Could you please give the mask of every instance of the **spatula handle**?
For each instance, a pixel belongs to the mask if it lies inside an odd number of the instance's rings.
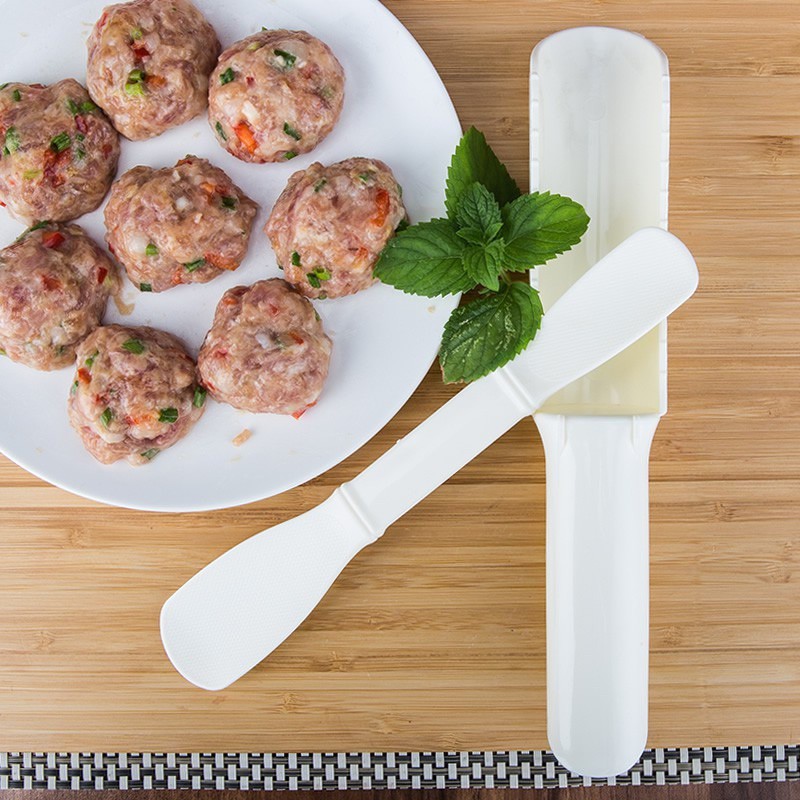
[[[547,702],[548,740],[559,760],[568,768],[593,777],[605,777],[626,771],[641,757],[647,735],[649,568],[648,464],[650,444],[660,416],[613,417],[536,414],[535,419],[545,447],[547,490],[546,539],[547,631]]]
[[[401,440],[361,474],[340,488],[354,507],[362,515],[364,524],[377,538],[393,523],[500,437],[515,424],[534,411],[547,395],[534,397],[511,376],[507,367],[469,385]]]

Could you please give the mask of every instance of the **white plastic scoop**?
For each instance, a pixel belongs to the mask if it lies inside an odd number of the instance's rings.
[[[647,739],[649,588],[648,464],[651,441],[661,415],[666,411],[666,322],[661,323],[624,352],[552,396],[535,417],[545,448],[547,491],[546,533],[548,742],[560,762],[570,770],[593,777],[608,777],[628,770],[640,757]],[[667,227],[669,88],[667,59],[660,49],[638,34],[610,28],[586,27],[564,30],[543,40],[533,50],[531,64],[531,188],[566,194],[584,205],[592,222],[581,244],[535,272],[546,310],[595,262],[633,232],[645,226]]]
[[[656,228],[636,232],[577,281],[547,313],[538,336],[520,356],[500,370],[469,385],[357,477],[337,489],[325,502],[304,514],[251,537],[205,567],[167,600],[161,611],[161,633],[166,652],[176,669],[193,684],[209,690],[223,689],[251,669],[278,646],[310,613],[348,562],[416,504],[559,389],[609,359],[649,331],[690,296],[697,285],[697,271],[690,253],[678,239]]]

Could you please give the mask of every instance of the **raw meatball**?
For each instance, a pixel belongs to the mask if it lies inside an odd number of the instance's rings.
[[[300,415],[317,401],[327,375],[332,345],[311,303],[279,278],[257,282],[250,287],[235,287],[224,294],[217,307],[212,327],[205,339],[198,358],[198,366],[203,383],[215,399],[246,411]]]
[[[195,364],[177,338],[165,332],[148,327],[127,327],[111,325],[96,329],[78,348],[78,368],[68,402],[69,419],[89,453],[105,465],[124,458],[136,465],[146,463],[184,437],[203,414],[206,392],[198,384]]]
[[[115,174],[120,151],[118,134],[101,110],[92,102],[83,86],[70,78],[47,87],[37,84],[8,83],[0,91],[0,205],[6,205],[13,216],[28,224],[41,220],[66,221],[74,219],[97,208],[106,194]]]
[[[268,30],[255,34],[236,43],[224,51],[210,79],[209,100],[209,120],[218,140],[228,151],[241,160],[260,163],[286,160],[310,151],[331,132],[340,115],[344,97],[344,74],[340,64],[328,46],[304,31]]]
[[[87,86],[92,97],[107,113],[120,133],[132,140],[148,139],[199,115],[207,105],[208,79],[220,51],[220,45],[212,26],[188,0],[135,0],[107,7],[93,29],[88,41]]]
[[[26,233],[14,243],[0,252],[0,351],[15,361],[40,370],[52,370],[68,366],[74,361],[77,344],[99,325],[104,313],[109,295],[119,287],[115,266],[102,249],[78,226],[41,223]]]
[[[259,207],[239,189],[224,172],[203,159],[191,156],[178,162],[174,167],[156,169],[140,165],[125,173],[113,186],[105,209],[106,237],[110,249],[124,266],[131,280],[142,291],[160,292],[182,283],[206,283],[227,270],[235,270],[246,256],[252,224]]]
[[[352,158],[326,167],[318,163],[293,175],[275,205],[265,227],[278,261],[288,280],[307,296],[317,298],[332,298],[352,294],[370,286],[374,282],[373,269],[379,255],[398,227],[408,221],[401,197],[402,191],[388,166],[381,161],[364,158]]]

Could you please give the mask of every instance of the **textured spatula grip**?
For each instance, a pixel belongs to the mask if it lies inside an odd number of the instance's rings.
[[[543,398],[532,398],[525,390],[501,370],[465,387],[457,395],[402,439],[366,470],[342,488],[363,516],[367,527],[377,536],[527,415],[532,414]]]

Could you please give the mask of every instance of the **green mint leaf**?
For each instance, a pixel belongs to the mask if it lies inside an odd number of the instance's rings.
[[[485,295],[455,310],[451,315],[445,327],[440,354],[440,361],[445,382],[473,381],[502,366],[519,354],[534,337],[540,326],[543,311],[538,293],[526,283],[514,282],[507,285],[499,292]]]
[[[487,242],[492,240],[488,235],[489,228],[494,230],[496,234],[502,226],[501,210],[497,201],[488,189],[480,183],[473,183],[463,192],[458,201],[455,216],[455,221],[459,228],[477,229],[482,232],[483,240]]]
[[[514,200],[521,195],[519,187],[489,146],[483,134],[471,127],[463,136],[452,158],[447,177],[445,203],[449,218],[454,219],[456,215],[459,201],[463,193],[474,183],[480,183],[492,194],[501,207]]]
[[[499,291],[499,276],[503,268],[503,258],[505,245],[502,240],[496,240],[487,245],[468,247],[464,254],[464,265],[468,275],[476,282],[494,291]]]
[[[461,228],[456,231],[457,235],[471,244],[482,245],[484,241],[484,235],[483,231],[477,228],[467,227],[469,228]]]
[[[382,252],[374,271],[375,276],[385,283],[410,294],[432,297],[456,294],[470,289],[476,284],[466,273],[462,259],[466,243],[457,234],[451,222],[445,219],[436,219],[413,225],[390,240]]]
[[[502,221],[491,224],[486,230],[485,233],[487,241],[491,241],[497,237],[503,226]]]
[[[522,271],[544,263],[561,253],[569,250],[578,243],[588,227],[589,219],[583,207],[569,198],[547,192],[521,196],[503,208],[502,213],[504,222],[502,236],[506,243],[505,256],[507,269]]]

